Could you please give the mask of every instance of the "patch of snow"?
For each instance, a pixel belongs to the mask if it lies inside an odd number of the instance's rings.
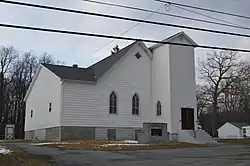
[[[33,145],[36,146],[49,145],[65,145],[69,144],[67,145],[72,144],[81,144],[78,142],[48,142],[44,143],[33,143],[29,145]]]
[[[5,147],[0,146],[0,154],[7,154],[12,152],[10,150],[5,148]]]
[[[129,144],[138,144],[140,142],[133,140],[125,140],[122,142]]]
[[[117,146],[149,146],[149,144],[102,144],[104,145],[100,145],[100,147],[104,147]]]

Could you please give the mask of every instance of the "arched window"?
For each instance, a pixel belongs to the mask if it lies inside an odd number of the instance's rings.
[[[109,113],[112,114],[117,114],[117,96],[115,92],[114,91],[110,94],[109,101]]]
[[[161,109],[161,102],[159,101],[157,101],[157,116],[160,116],[162,114]]]
[[[139,115],[139,106],[140,108],[139,100],[139,96],[135,93],[132,99],[132,114],[135,115]]]

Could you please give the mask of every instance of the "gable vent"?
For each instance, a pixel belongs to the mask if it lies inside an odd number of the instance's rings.
[[[134,55],[136,56],[135,57],[138,59],[139,59],[143,56],[139,53],[138,53]]]

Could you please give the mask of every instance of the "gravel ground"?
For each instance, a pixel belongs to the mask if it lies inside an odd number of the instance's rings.
[[[49,155],[53,157],[55,162],[62,166],[117,166],[115,165],[124,166],[179,166],[221,166],[250,166],[250,146],[236,145],[219,145],[215,147],[185,149],[152,150],[136,151],[105,152],[101,151],[70,150],[36,146],[31,145],[28,143],[9,143],[6,145],[10,146],[20,148],[26,151],[26,152],[38,155]]]

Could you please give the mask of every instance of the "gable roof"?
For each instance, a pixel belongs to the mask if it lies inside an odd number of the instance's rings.
[[[55,65],[49,64],[42,64],[43,66],[47,68],[52,72],[62,79],[69,80],[75,80],[91,82],[95,82],[105,73],[129,51],[137,42],[135,42],[122,49],[116,53],[111,55],[96,63],[87,68],[82,68],[70,66]]]
[[[163,42],[170,42],[174,39],[180,36],[184,36],[190,43],[192,45],[195,47],[199,45],[198,44],[188,36],[185,32],[181,31],[181,32],[175,34],[163,40]],[[158,43],[160,44],[156,44],[150,47],[149,49],[152,50],[159,47],[163,45],[164,44]]]
[[[91,81],[95,81],[95,74],[93,70],[85,68],[82,68],[70,66],[57,65],[47,64],[41,64],[44,66],[52,72],[62,79],[69,80],[74,80]]]
[[[122,49],[116,53],[111,55],[92,65],[87,68],[82,68],[70,66],[55,65],[47,64],[41,64],[62,79],[67,80],[76,80],[90,82],[95,82],[100,78],[115,64],[131,50],[135,45],[140,44],[150,57],[151,52],[143,43],[139,41],[136,41]],[[193,45],[196,46],[197,44],[187,35],[183,32],[178,32],[180,33],[175,34],[164,40],[165,41],[170,41],[179,36],[182,35]],[[150,49],[154,49],[164,44],[157,44],[151,47],[150,48]]]
[[[94,64],[87,68],[90,69],[91,69],[95,71],[95,76],[96,74],[97,80],[99,78],[107,71],[128,52],[137,42],[135,42],[122,49],[118,52],[109,56],[98,62]]]
[[[249,126],[249,124],[245,122],[227,122],[229,123],[240,129],[242,129],[242,127],[247,126]]]

